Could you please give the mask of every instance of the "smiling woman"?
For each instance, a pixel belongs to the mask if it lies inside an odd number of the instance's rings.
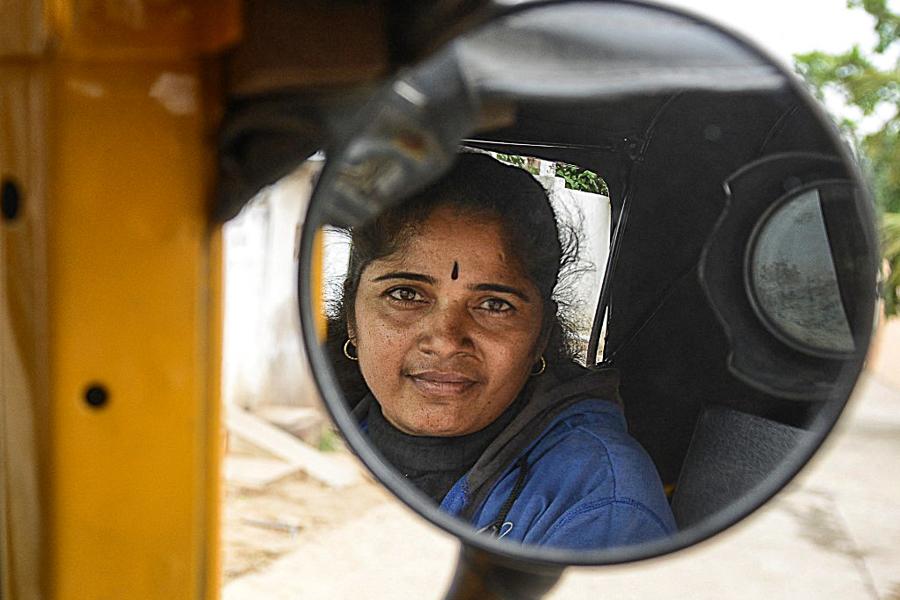
[[[503,249],[503,226],[496,218],[479,220],[448,206],[436,209],[404,247],[404,251],[370,263],[359,284],[353,317],[349,323],[349,340],[357,346],[361,372],[379,403],[386,419],[396,428],[411,435],[459,436],[482,430],[508,408],[523,386],[534,363],[540,362],[541,298],[535,286]]]
[[[574,252],[560,241],[559,227],[545,191],[529,173],[480,154],[461,154],[450,172],[408,201],[351,232],[350,260],[342,296],[329,330],[335,363],[358,421],[377,450],[412,483],[445,510],[494,535],[521,542],[568,548],[608,548],[656,539],[674,532],[673,519],[655,468],[643,449],[628,435],[618,398],[616,371],[584,369],[574,361],[570,340],[554,296],[561,270],[572,261]]]

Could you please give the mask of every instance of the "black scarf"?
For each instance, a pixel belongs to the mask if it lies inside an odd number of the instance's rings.
[[[367,417],[369,438],[378,451],[407,479],[439,504],[451,488],[476,462],[498,434],[504,430],[520,410],[523,403],[521,395],[501,415],[485,428],[473,433],[455,437],[415,436],[402,432],[386,420],[377,401],[369,402]]]

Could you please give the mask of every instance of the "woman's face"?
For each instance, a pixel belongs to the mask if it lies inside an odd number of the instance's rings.
[[[542,350],[539,340],[543,306],[537,287],[525,276],[518,261],[506,250],[499,219],[466,217],[448,208],[438,208],[415,232],[408,243],[397,252],[367,265],[361,275],[355,303],[355,321],[349,328],[365,381],[381,406],[384,415],[396,428],[413,435],[454,436],[477,432],[495,420],[517,398]]]

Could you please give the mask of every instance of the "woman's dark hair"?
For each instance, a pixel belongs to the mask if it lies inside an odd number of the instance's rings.
[[[560,299],[554,296],[561,272],[576,259],[577,237],[566,231],[567,235],[561,241],[560,228],[546,192],[538,181],[524,169],[502,163],[488,155],[480,153],[461,153],[449,171],[429,186],[401,204],[384,212],[373,221],[350,230],[351,247],[347,273],[339,300],[331,307],[328,331],[328,348],[335,364],[339,382],[352,405],[368,392],[359,368],[343,356],[343,346],[348,336],[346,323],[354,317],[356,295],[361,275],[368,264],[402,249],[418,228],[438,207],[450,207],[465,215],[500,218],[508,248],[540,292],[544,308],[541,333],[548,341],[544,356],[549,366],[572,362],[574,354],[571,328],[560,312]]]

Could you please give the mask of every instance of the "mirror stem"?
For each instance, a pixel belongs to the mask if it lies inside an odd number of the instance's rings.
[[[551,590],[562,574],[564,567],[557,565],[540,565],[520,562],[508,561],[496,555],[462,544],[456,570],[445,600],[538,600]]]
[[[605,320],[609,317],[607,310],[609,306],[611,293],[611,283],[617,262],[634,192],[637,183],[641,163],[653,137],[655,126],[664,112],[682,93],[678,92],[670,96],[654,113],[641,138],[631,139],[625,138],[622,150],[628,161],[628,171],[624,187],[620,214],[610,242],[609,254],[602,281],[600,295],[595,312],[587,349],[586,362],[588,366],[599,364],[597,358],[601,334]],[[609,362],[605,348],[602,362]]]

